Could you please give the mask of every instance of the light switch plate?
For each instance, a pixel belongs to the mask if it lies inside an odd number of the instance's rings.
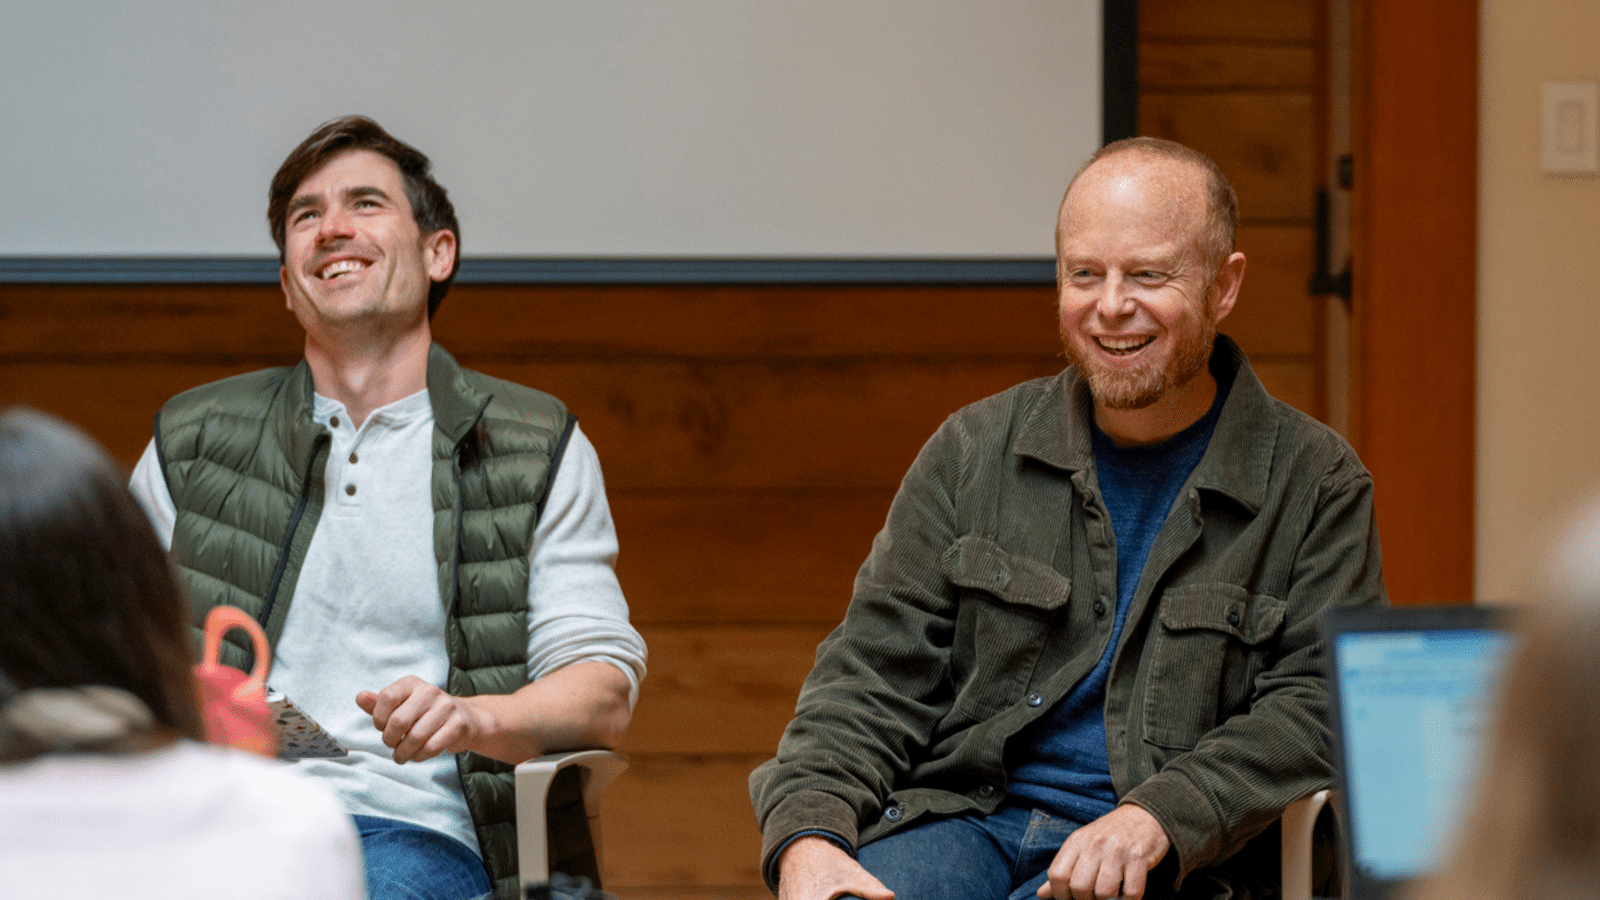
[[[1600,138],[1600,85],[1594,82],[1545,82],[1542,87],[1542,167],[1544,172],[1562,174],[1600,172],[1600,150],[1596,147]]]

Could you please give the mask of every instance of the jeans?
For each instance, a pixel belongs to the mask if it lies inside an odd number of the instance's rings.
[[[491,894],[492,886],[482,862],[471,848],[439,832],[406,822],[373,816],[353,815],[360,836],[365,860],[369,900],[476,900]]]
[[[1080,823],[1026,807],[1006,805],[989,816],[968,815],[936,819],[901,830],[859,848],[858,860],[867,870],[895,892],[897,900],[1036,900],[1036,891],[1047,879],[1047,868],[1063,844]]]

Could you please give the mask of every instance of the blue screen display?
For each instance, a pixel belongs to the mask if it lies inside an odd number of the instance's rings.
[[[1354,860],[1367,877],[1383,880],[1413,877],[1427,872],[1447,850],[1471,794],[1510,637],[1503,630],[1455,630],[1347,633],[1337,636],[1338,684]]]

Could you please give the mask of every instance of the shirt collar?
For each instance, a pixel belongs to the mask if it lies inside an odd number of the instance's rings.
[[[1278,425],[1275,403],[1254,374],[1242,350],[1226,335],[1218,335],[1212,354],[1225,354],[1221,362],[1235,371],[1234,380],[1209,445],[1193,476],[1194,487],[1227,495],[1254,514],[1264,502]],[[1093,466],[1092,436],[1093,408],[1087,384],[1074,367],[1068,367],[1047,385],[1028,411],[1013,443],[1013,453],[1068,471],[1085,471]]]

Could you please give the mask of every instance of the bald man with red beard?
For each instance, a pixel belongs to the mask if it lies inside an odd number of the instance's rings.
[[[1172,142],[1140,138],[1109,144],[1084,165],[1066,190],[1057,223],[1059,324],[1070,366],[1058,376],[1029,382],[960,410],[928,442],[910,469],[859,576],[846,618],[824,642],[775,757],[751,774],[752,801],[763,830],[763,872],[781,900],[985,900],[1261,897],[1276,893],[1276,845],[1267,831],[1287,804],[1332,782],[1318,624],[1329,607],[1386,604],[1368,474],[1340,436],[1267,394],[1238,346],[1216,332],[1239,298],[1247,261],[1233,246],[1238,214],[1233,189],[1209,158]]]

